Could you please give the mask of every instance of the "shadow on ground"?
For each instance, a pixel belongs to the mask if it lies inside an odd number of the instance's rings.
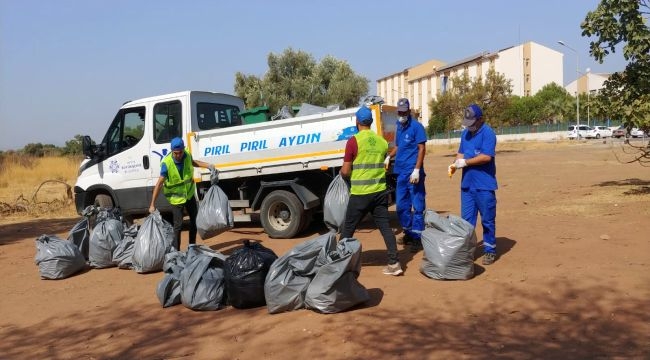
[[[72,228],[81,218],[63,218],[61,219],[35,219],[12,224],[0,225],[0,245],[5,245],[23,240],[35,239],[44,234],[53,234],[68,233]]]
[[[507,304],[489,303],[470,309],[459,303],[443,303],[438,306],[444,310],[433,315],[430,308],[411,307],[405,312],[397,313],[376,306],[382,301],[383,291],[371,289],[371,299],[365,307],[375,307],[369,312],[364,307],[335,315],[317,315],[311,318],[308,330],[296,331],[294,326],[304,326],[304,317],[312,313],[308,309],[270,316],[264,308],[241,310],[230,308],[214,312],[194,312],[179,305],[166,309],[143,304],[136,305],[126,297],[107,307],[89,307],[73,314],[51,316],[26,327],[4,324],[0,329],[2,358],[69,358],[142,359],[193,358],[205,343],[218,343],[219,352],[210,358],[229,358],[252,347],[260,351],[257,356],[290,359],[313,358],[346,358],[336,350],[342,346],[341,340],[357,352],[346,357],[363,359],[388,357],[416,359],[437,358],[454,355],[472,359],[609,358],[644,358],[650,354],[650,315],[647,311],[647,298],[631,298],[605,285],[577,288],[568,280],[548,284],[554,291],[525,292],[512,288],[505,289],[510,295]],[[340,331],[340,336],[318,336],[319,332]],[[277,331],[286,335],[278,342]]]

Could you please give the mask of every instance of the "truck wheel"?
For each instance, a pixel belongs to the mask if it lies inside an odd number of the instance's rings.
[[[260,214],[260,219],[263,227],[267,234],[272,238],[291,238],[298,233],[303,225],[303,217],[305,216],[302,204],[295,194],[284,190],[275,190],[265,197],[261,205]]]
[[[103,208],[113,208],[114,206],[112,199],[109,195],[103,194],[99,194],[95,196],[94,204],[95,206]]]

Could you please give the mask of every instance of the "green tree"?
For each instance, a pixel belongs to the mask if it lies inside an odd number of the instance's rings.
[[[41,143],[30,143],[26,145],[25,145],[21,151],[23,154],[36,157],[43,157],[45,153],[43,144]]]
[[[68,156],[80,155],[82,152],[82,147],[83,135],[76,134],[74,138],[70,140],[65,142],[65,145],[62,152],[63,155],[70,155]],[[140,137],[142,136],[141,134]]]
[[[235,76],[235,93],[243,99],[248,108],[267,105],[272,113],[277,112],[284,105],[292,106],[307,103],[320,106],[339,104],[348,107],[357,106],[361,97],[368,93],[368,79],[355,73],[350,67],[348,63],[330,56],[324,57],[320,62],[316,62],[312,55],[302,51],[296,51],[289,48],[279,55],[271,53],[267,57],[268,70],[262,78],[237,72]]]
[[[430,136],[442,132],[460,128],[464,108],[473,103],[479,104],[482,108],[488,122],[493,126],[497,127],[502,125],[503,118],[502,114],[509,105],[512,88],[511,81],[506,79],[504,75],[490,69],[486,74],[485,80],[481,77],[471,79],[466,72],[458,76],[450,77],[450,89],[442,93],[438,93],[437,98],[429,103],[430,112],[431,114],[427,128]]]
[[[605,83],[605,87],[601,91],[603,96],[609,97],[608,104],[610,115],[623,119],[628,127],[637,126],[646,131],[650,130],[650,30],[648,26],[648,14],[650,10],[649,2],[645,0],[601,0],[596,9],[587,13],[585,18],[581,25],[583,36],[596,38],[590,42],[590,53],[593,58],[602,63],[609,54],[615,52],[618,47],[622,46],[624,59],[628,62],[624,70],[613,74]]]
[[[570,113],[571,104],[576,102],[570,94],[561,86],[555,83],[551,83],[542,87],[534,96],[537,100],[539,108],[539,121],[547,123],[555,123],[569,117],[566,116]]]

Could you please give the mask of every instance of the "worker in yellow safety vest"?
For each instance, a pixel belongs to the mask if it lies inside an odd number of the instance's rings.
[[[163,193],[172,207],[174,238],[174,242],[173,246],[180,251],[180,237],[184,212],[185,209],[190,217],[189,244],[195,244],[197,231],[196,220],[198,209],[198,205],[195,196],[195,185],[193,177],[194,170],[194,166],[205,168],[215,171],[214,165],[202,161],[194,160],[190,152],[185,149],[184,142],[179,136],[171,140],[171,153],[166,155],[161,161],[161,167],[160,176],[154,188],[149,210],[150,214],[156,210],[154,203],[162,187]]]
[[[356,113],[357,133],[347,141],[345,150],[343,163],[340,173],[342,177],[350,179],[350,196],[346,212],[346,216],[340,235],[341,239],[352,237],[359,222],[370,212],[383,237],[387,249],[388,259],[388,265],[381,271],[386,275],[400,276],[403,272],[398,257],[396,239],[389,224],[388,197],[386,182],[386,171],[384,165],[384,159],[388,150],[388,144],[385,139],[379,136],[370,129],[373,119],[371,110],[363,105]]]

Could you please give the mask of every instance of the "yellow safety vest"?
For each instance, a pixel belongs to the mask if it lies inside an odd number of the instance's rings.
[[[351,183],[351,194],[356,195],[362,195],[375,193],[386,190],[386,182],[385,171],[383,162],[388,149],[388,142],[371,130],[363,130],[354,135],[356,139],[358,148],[357,155],[352,164]]]
[[[163,192],[170,204],[175,205],[183,204],[194,196],[195,190],[195,184],[193,178],[193,167],[190,153],[186,150],[184,150],[185,154],[182,178],[174,161],[171,153],[169,154],[161,161],[166,165],[167,169],[168,175],[164,182]]]

